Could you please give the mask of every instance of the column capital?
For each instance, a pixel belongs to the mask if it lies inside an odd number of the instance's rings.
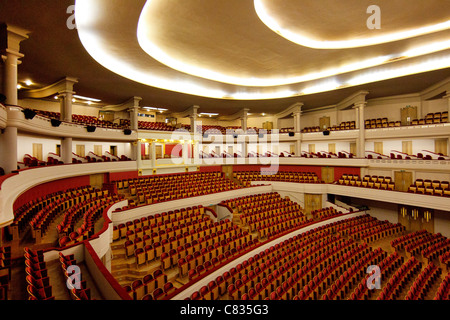
[[[359,103],[355,103],[353,107],[351,107],[355,109],[358,108],[363,108],[367,106],[367,102],[361,102]]]
[[[28,35],[31,31],[18,27],[2,23],[0,26],[0,40],[1,38],[0,45],[1,45],[0,50],[3,53],[9,53],[17,55],[22,58],[24,54],[20,54],[20,42],[29,38]]]

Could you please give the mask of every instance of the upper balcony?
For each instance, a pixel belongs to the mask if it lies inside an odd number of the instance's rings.
[[[56,121],[56,122],[46,117],[35,115],[30,119],[26,119],[23,108],[18,106],[7,106],[7,125],[17,127],[19,131],[48,136],[59,137],[61,138],[68,137],[83,139],[106,141],[133,141],[137,139],[137,131],[132,131],[128,136],[123,129],[115,129],[95,127],[94,132],[89,132],[86,125],[82,125],[63,121],[60,122]]]

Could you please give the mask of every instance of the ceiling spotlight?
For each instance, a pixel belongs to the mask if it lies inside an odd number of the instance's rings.
[[[23,87],[19,84],[17,84],[17,89],[21,89]]]
[[[33,84],[34,83],[30,80],[26,80],[25,83],[28,87],[29,86]]]

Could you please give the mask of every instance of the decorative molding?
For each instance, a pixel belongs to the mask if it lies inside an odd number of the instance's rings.
[[[136,96],[130,98],[124,102],[120,104],[114,105],[110,105],[102,107],[101,110],[106,111],[116,111],[114,112],[121,111],[127,111],[131,109],[132,110],[139,107],[140,102],[143,98]]]
[[[76,83],[78,83],[78,79],[71,77],[66,77],[50,85],[43,88],[37,89],[28,90],[19,92],[19,99],[34,98],[45,98],[55,94],[74,93],[73,88]]]

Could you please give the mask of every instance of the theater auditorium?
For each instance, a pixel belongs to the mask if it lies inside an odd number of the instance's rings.
[[[356,305],[364,300],[449,300],[450,296],[450,58],[450,2],[435,0],[394,1],[270,0],[151,0],[57,0],[13,0],[0,5],[0,300],[149,300],[214,301],[260,301],[259,313],[270,300],[352,300]]]

